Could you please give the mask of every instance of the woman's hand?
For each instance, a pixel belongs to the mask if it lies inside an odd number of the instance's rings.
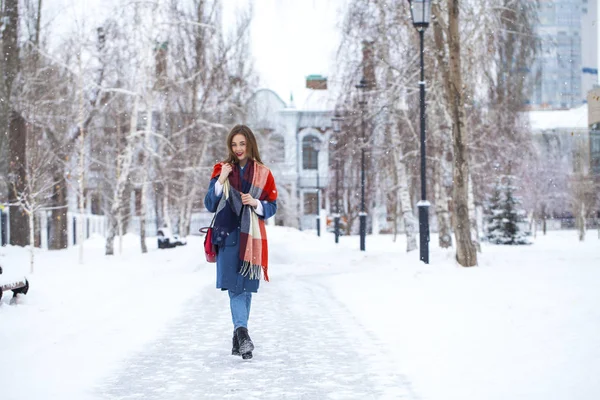
[[[226,163],[222,163],[222,168],[221,173],[219,177],[219,182],[223,185],[227,179],[229,175],[232,171],[232,167],[230,164]]]
[[[249,205],[255,208],[258,206],[258,200],[254,199],[250,194],[241,194],[242,203],[245,205]]]

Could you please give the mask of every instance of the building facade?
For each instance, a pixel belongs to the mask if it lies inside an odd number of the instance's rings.
[[[595,177],[596,181],[600,184],[600,88],[596,88],[588,93],[588,105],[589,107],[588,122],[590,129],[589,133],[590,137],[590,166],[591,172]]]
[[[274,223],[304,229],[316,229],[316,217],[318,212],[321,217],[321,228],[323,232],[328,207],[326,191],[329,181],[329,139],[332,133],[332,120],[333,114],[326,83],[322,86],[315,85],[314,80],[325,80],[319,77],[307,80],[306,98],[297,108],[292,97],[288,104],[274,92],[268,89],[257,90],[248,104],[248,118],[246,122],[256,134],[263,161],[273,172],[278,186],[279,196],[278,202],[279,207]]]
[[[585,204],[586,214],[590,219],[588,225],[598,224],[596,218],[600,218],[600,205],[598,195],[600,180],[600,101],[600,88],[588,93],[588,103],[572,109],[564,110],[547,110],[529,111],[528,115],[533,136],[533,143],[543,166],[539,173],[544,175],[538,177],[545,190],[543,194],[544,202],[548,207],[545,211],[552,217],[573,223],[578,204]],[[566,227],[573,227],[567,224]]]
[[[598,37],[599,33],[598,24],[598,0],[582,0],[582,91],[585,101],[587,101],[586,95],[598,84]]]
[[[532,90],[526,103],[533,109],[563,109],[576,107],[586,102],[586,94],[598,81],[598,51],[597,0],[540,0],[539,7],[539,21],[536,31],[541,41],[537,60],[531,70]]]

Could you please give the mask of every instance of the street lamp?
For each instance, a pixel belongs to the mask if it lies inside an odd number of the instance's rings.
[[[368,88],[368,84],[365,78],[363,77],[358,85],[354,86],[358,89],[358,102],[361,108],[361,129],[362,133],[361,154],[361,210],[359,214],[360,251],[365,251],[366,229],[366,217],[367,215],[365,209],[365,131],[366,128],[364,115],[367,101],[365,92]]]
[[[431,14],[431,0],[409,0],[413,25],[419,33],[420,41],[420,68],[421,74],[419,83],[420,91],[420,127],[421,133],[420,137],[421,155],[421,200],[417,203],[419,210],[420,253],[420,260],[427,264],[429,263],[429,230],[428,211],[430,204],[426,199],[426,141],[425,118],[425,89],[424,66],[424,31],[429,26]]]
[[[339,139],[338,137],[341,131],[341,126],[343,119],[336,113],[332,120],[333,130],[334,134],[334,138],[332,142],[336,147],[335,151],[336,165],[336,173],[335,204],[335,213],[333,214],[334,220],[334,224],[335,244],[339,243],[340,227],[340,216],[339,193],[339,184],[340,180],[339,173],[339,156],[337,153],[337,144]]]

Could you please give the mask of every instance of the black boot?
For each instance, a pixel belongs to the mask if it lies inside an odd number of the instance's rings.
[[[248,333],[248,329],[244,327],[240,327],[235,330],[235,335],[237,338],[239,345],[239,353],[241,353],[243,359],[252,359],[252,351],[254,350],[254,346],[252,341]]]
[[[236,356],[240,356],[241,354],[239,350],[239,342],[236,334],[234,332],[232,340],[232,350],[231,354]]]

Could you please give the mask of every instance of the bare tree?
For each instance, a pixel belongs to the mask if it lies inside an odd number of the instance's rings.
[[[189,223],[193,209],[198,202],[200,188],[204,187],[206,171],[221,151],[223,141],[228,129],[226,124],[243,120],[245,105],[251,94],[255,78],[249,52],[249,28],[252,17],[251,9],[240,12],[237,26],[229,33],[222,28],[220,20],[221,1],[194,0],[193,5],[189,10],[173,4],[170,11],[173,20],[181,21],[173,32],[171,65],[167,68],[173,75],[166,78],[170,99],[167,103],[176,105],[169,112],[173,129],[169,135],[169,144],[163,143],[159,151],[161,162],[157,167],[160,191],[156,192],[162,205],[162,219],[170,225],[169,209],[173,208],[177,223],[175,231],[184,236],[189,234]]]
[[[444,17],[440,4],[434,2],[432,11],[435,16],[433,24],[437,55],[441,60],[440,65],[448,65],[444,81],[444,90],[448,108],[452,118],[453,156],[454,163],[453,174],[453,202],[455,210],[454,227],[457,253],[456,258],[459,264],[466,267],[477,265],[477,258],[476,249],[472,241],[470,229],[468,198],[469,166],[468,150],[469,140],[468,129],[465,123],[465,116],[461,62],[461,39],[459,28],[460,0],[447,0],[447,17]]]
[[[0,140],[0,152],[8,151],[8,157],[0,157],[3,160],[8,160],[8,202],[14,204],[18,203],[16,195],[24,190],[26,185],[25,167],[26,163],[26,136],[25,121],[14,103],[15,94],[18,90],[18,86],[14,86],[14,82],[18,80],[21,67],[20,63],[19,22],[19,0],[8,0],[3,4],[2,27],[2,41],[4,57],[2,63],[3,70],[2,91],[3,100],[0,106],[0,121],[7,131]],[[27,221],[25,211],[14,206],[10,213],[11,235],[11,244],[23,246],[27,245]],[[8,148],[4,150],[2,146],[6,136],[8,140]]]
[[[52,149],[48,147],[43,137],[43,130],[28,124],[27,162],[25,168],[26,180],[21,192],[16,192],[14,197],[19,207],[23,210],[27,217],[27,223],[30,252],[30,273],[34,273],[35,241],[35,232],[34,225],[37,214],[49,206],[53,186],[57,183],[52,180],[52,167],[55,161]]]
[[[574,148],[574,162],[573,173],[570,178],[571,200],[572,208],[575,219],[579,240],[584,242],[586,233],[586,222],[593,212],[596,198],[595,187],[593,178],[589,175],[589,141],[581,137],[574,138],[575,143]]]

